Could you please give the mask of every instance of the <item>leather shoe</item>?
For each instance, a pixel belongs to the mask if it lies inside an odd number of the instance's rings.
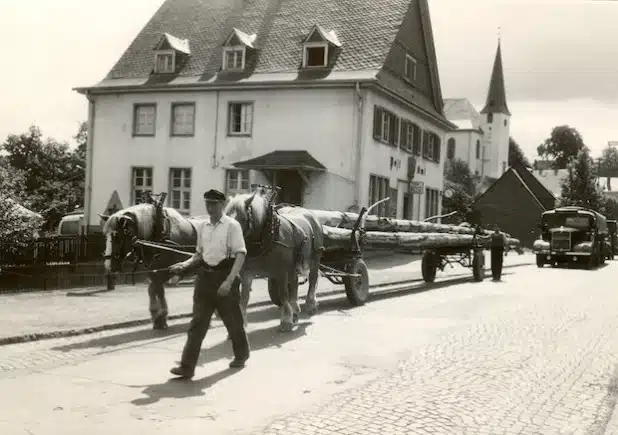
[[[235,359],[231,361],[229,365],[230,368],[244,368],[245,366],[246,359]]]
[[[171,368],[170,372],[175,375],[179,377],[189,379],[193,377],[194,376],[194,372],[193,371],[181,366]]]

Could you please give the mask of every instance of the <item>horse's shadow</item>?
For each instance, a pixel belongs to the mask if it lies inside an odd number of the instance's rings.
[[[146,397],[135,399],[130,402],[135,406],[146,406],[155,403],[164,398],[172,398],[176,399],[201,396],[205,394],[205,390],[235,373],[237,369],[226,369],[200,379],[191,381],[174,378],[169,379],[164,383],[132,387],[137,388],[145,387],[142,392]],[[248,333],[252,353],[268,347],[281,347],[287,342],[298,338],[306,334],[306,329],[312,322],[299,322],[294,330],[288,333],[278,333],[278,326],[255,330]],[[201,366],[209,362],[216,361],[220,359],[233,356],[231,341],[227,340],[219,343],[212,347],[202,350],[197,366]]]

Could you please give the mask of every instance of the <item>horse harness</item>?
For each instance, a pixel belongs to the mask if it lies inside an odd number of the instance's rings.
[[[269,253],[273,248],[275,244],[285,247],[294,251],[294,255],[298,263],[303,261],[302,250],[309,237],[305,231],[297,224],[290,219],[278,213],[277,208],[273,205],[269,203],[266,218],[262,230],[257,239],[251,242],[248,241],[253,229],[253,215],[252,206],[250,203],[246,209],[248,224],[248,229],[245,235],[247,243],[247,257],[260,257]],[[282,218],[285,218],[298,233],[302,235],[302,239],[297,247],[289,246],[280,240],[280,227]]]

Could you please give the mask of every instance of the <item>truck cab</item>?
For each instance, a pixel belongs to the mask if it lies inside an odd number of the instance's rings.
[[[565,264],[580,264],[590,268],[596,267],[604,263],[606,258],[606,250],[605,245],[608,238],[608,229],[606,217],[595,211],[581,207],[568,206],[570,207],[562,207],[542,213],[539,227],[541,231],[540,237],[533,243],[533,250],[536,255],[537,266],[542,267],[546,264],[556,265]]]

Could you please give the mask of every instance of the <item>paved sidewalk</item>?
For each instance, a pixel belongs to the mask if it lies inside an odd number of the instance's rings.
[[[67,297],[67,293],[74,290],[5,295],[0,296],[0,341],[9,337],[15,337],[33,334],[49,334],[59,331],[78,330],[149,319],[147,289],[145,285],[118,286],[115,291],[95,294],[90,296]],[[366,259],[369,269],[370,282],[371,286],[406,281],[421,280],[419,256],[400,254],[381,254],[380,256]],[[180,314],[187,315],[191,312],[192,300],[192,286],[168,287],[166,291],[171,316]],[[254,280],[250,304],[263,303],[270,301],[265,279]],[[505,259],[505,267],[533,263],[533,255],[518,255],[512,252]],[[447,266],[444,272],[438,272],[437,281],[446,276],[460,276],[471,275],[470,270],[458,266],[451,268]],[[335,285],[321,277],[318,286],[318,295],[335,291],[343,293],[342,286]],[[306,293],[306,284],[299,290],[302,298]]]

